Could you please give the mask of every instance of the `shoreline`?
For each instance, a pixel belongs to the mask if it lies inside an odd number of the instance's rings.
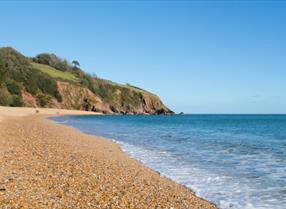
[[[216,208],[216,206],[197,196],[192,190],[161,175],[157,172],[145,166],[140,162],[132,158],[121,149],[120,145],[105,138],[86,134],[75,128],[61,124],[56,124],[47,117],[71,114],[90,114],[90,112],[59,110],[51,109],[46,111],[42,109],[37,115],[32,107],[29,113],[23,115],[24,109],[18,108],[14,109],[5,107],[6,114],[3,113],[3,107],[0,107],[0,164],[2,168],[0,172],[0,206],[14,206],[20,204],[25,207],[41,207],[45,206],[49,208],[58,207],[101,208],[124,208],[128,207],[139,208]],[[34,188],[30,187],[35,184],[40,186]]]

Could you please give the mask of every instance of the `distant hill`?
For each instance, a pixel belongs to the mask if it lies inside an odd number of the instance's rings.
[[[134,86],[119,84],[92,76],[86,73],[79,68],[79,64],[76,60],[73,65],[53,54],[44,53],[32,58],[26,57],[11,47],[0,48],[0,105],[7,106],[44,107],[57,108],[74,109],[99,112],[113,114],[172,114],[173,112],[164,105],[158,96]]]

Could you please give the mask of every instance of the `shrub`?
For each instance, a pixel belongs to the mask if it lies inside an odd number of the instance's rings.
[[[24,82],[24,86],[27,91],[32,95],[36,95],[38,91],[38,82],[37,78],[38,80],[37,76],[29,76],[29,79],[27,79],[27,82]]]
[[[55,95],[55,97],[57,100],[57,101],[61,103],[62,101],[62,97],[59,93],[58,90]]]
[[[33,61],[38,63],[48,65],[57,69],[61,71],[70,71],[72,70],[72,66],[68,64],[68,62],[67,61],[62,59],[58,57],[54,54],[43,53],[38,55],[34,58],[33,57]]]
[[[13,95],[12,98],[12,102],[11,106],[18,107],[23,106],[23,104],[22,97],[18,95]]]
[[[40,54],[35,57],[34,60],[35,61],[41,64],[43,64],[50,65],[52,61],[52,55],[45,53],[41,54]]]
[[[4,84],[0,85],[0,105],[7,106],[11,105],[13,100],[12,96],[4,85],[2,85]]]
[[[44,95],[40,94],[41,95],[37,95],[37,103],[39,106],[44,107],[47,105],[50,100],[50,98]]]
[[[40,90],[44,93],[47,93],[51,95],[54,95],[57,90],[57,86],[55,81],[54,80],[49,78],[49,77],[45,75],[46,76],[41,76],[41,80],[38,80],[38,86]]]
[[[70,69],[70,66],[69,66],[67,61],[65,60],[63,61],[61,61],[53,65],[53,67],[61,71],[66,71]]]
[[[8,91],[13,95],[21,95],[21,88],[16,82],[12,81],[7,81],[6,83]]]

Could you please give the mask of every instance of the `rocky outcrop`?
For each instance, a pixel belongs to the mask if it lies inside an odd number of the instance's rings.
[[[58,102],[54,97],[49,97],[48,102],[45,107],[54,108],[72,109],[83,110],[87,111],[100,112],[106,114],[125,114],[132,115],[143,114],[147,115],[152,114],[173,114],[173,112],[164,105],[158,96],[154,95],[150,93],[140,93],[140,97],[133,98],[137,100],[127,104],[123,102],[121,91],[118,88],[116,95],[114,95],[113,100],[109,102],[104,101],[104,99],[90,91],[90,90],[79,85],[72,84],[68,82],[58,81],[57,83],[59,92],[62,98],[62,102]],[[38,107],[37,98],[33,96],[27,92],[23,92],[22,95],[24,106],[31,107]],[[132,96],[134,90],[129,90]]]
[[[60,104],[60,108],[71,109],[77,109],[89,111],[100,112],[110,114],[173,114],[173,112],[164,105],[159,98],[159,97],[148,92],[141,92],[139,97],[137,97],[138,101],[134,101],[126,105],[125,103],[119,101],[123,101],[121,89],[117,89],[112,101],[108,102],[104,101],[104,98],[102,98],[98,95],[96,95],[88,89],[83,87],[66,82],[62,82],[58,81],[57,83],[60,94],[62,97],[62,101],[61,103],[54,101],[48,105],[51,107],[56,106],[57,108]],[[134,94],[136,90],[128,89],[130,95]]]

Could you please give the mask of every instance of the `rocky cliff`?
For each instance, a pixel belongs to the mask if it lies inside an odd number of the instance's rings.
[[[158,96],[137,87],[129,85],[125,85],[119,84],[92,76],[79,69],[78,62],[73,62],[77,65],[72,66],[65,60],[60,58],[53,54],[40,54],[32,58],[27,58],[12,48],[7,47],[5,48],[0,48],[0,105],[13,106],[48,107],[52,107],[70,109],[75,109],[113,114],[172,114],[173,112],[164,105]]]

